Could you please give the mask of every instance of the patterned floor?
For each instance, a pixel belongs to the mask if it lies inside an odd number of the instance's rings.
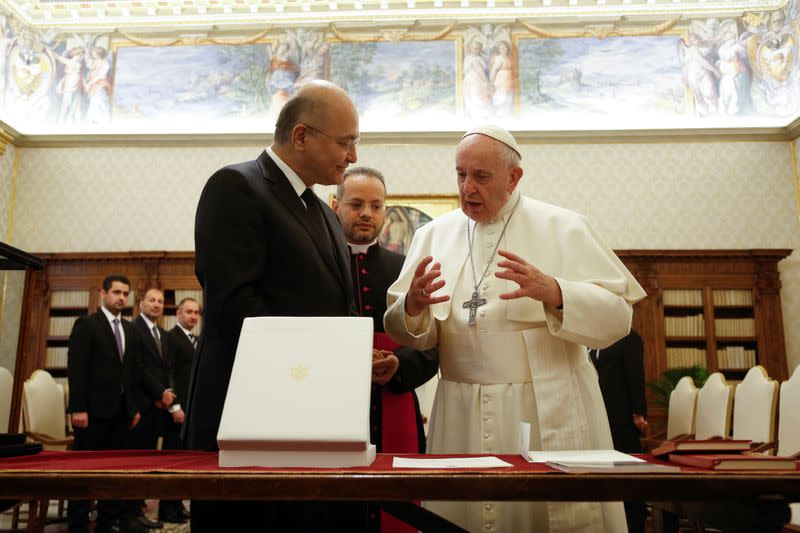
[[[149,530],[153,533],[190,533],[189,523],[183,524],[164,524],[164,528]],[[156,519],[158,512],[158,500],[146,500],[146,506],[145,513],[150,519]],[[12,511],[7,511],[0,514],[0,530],[9,530],[12,524]],[[61,522],[46,526],[45,533],[68,533],[66,522]],[[48,515],[51,519],[57,517],[58,506],[58,502],[51,502]],[[27,505],[22,505],[20,509],[22,524],[26,524],[27,510]],[[189,507],[189,501],[183,502],[188,510]]]

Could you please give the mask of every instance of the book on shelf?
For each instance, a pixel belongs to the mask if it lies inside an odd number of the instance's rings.
[[[194,289],[190,290],[180,289],[176,289],[174,292],[175,301],[175,305],[177,305],[185,298],[192,298],[202,305],[203,299],[203,293],[202,289]]]
[[[778,470],[797,471],[797,461],[790,457],[782,457],[762,455],[720,454],[680,454],[674,453],[669,455],[669,461],[681,465],[704,469],[733,471],[748,470]]]
[[[49,368],[67,368],[67,361],[68,347],[47,347],[46,353],[45,366]]]
[[[78,317],[76,316],[69,316],[65,317],[50,317],[49,322],[48,335],[52,337],[68,337],[72,330],[72,328]]]
[[[717,350],[718,358],[718,366],[723,369],[746,369],[756,365],[756,351],[752,349],[747,349],[743,346],[729,346]]]
[[[714,319],[715,329],[716,336],[740,337],[755,336],[755,320],[752,318],[726,318],[722,319]]]
[[[704,440],[688,440],[682,440],[668,441],[651,450],[651,454],[655,456],[660,456],[672,453],[690,453],[694,452],[723,453],[738,453],[749,450],[751,446],[751,440],[714,439]]]
[[[665,327],[667,336],[694,337],[702,337],[705,333],[705,321],[702,314],[686,316],[665,316]]]
[[[665,306],[702,306],[703,304],[702,291],[694,289],[672,289],[668,290],[664,290],[662,294],[662,301]]]
[[[713,305],[719,307],[753,307],[753,298],[752,291],[739,289],[732,289],[728,290],[713,290]]]
[[[69,308],[81,308],[86,309],[89,305],[89,291],[73,290],[75,291],[53,291],[51,295],[50,307],[54,309]]]
[[[680,348],[668,347],[666,350],[666,358],[667,368],[682,368],[696,366],[706,367],[706,350],[695,348]]]

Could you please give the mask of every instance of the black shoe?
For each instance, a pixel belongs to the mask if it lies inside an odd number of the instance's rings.
[[[122,522],[125,526],[120,528],[121,533],[146,533],[150,530],[139,520],[145,518],[143,514],[139,516]]]
[[[140,514],[132,521],[137,523],[146,529],[159,529],[163,527],[163,523],[160,521],[154,521],[147,518],[144,514]]]
[[[174,506],[164,506],[163,501],[160,506],[158,517],[159,521],[166,523],[186,523],[187,519],[186,518],[181,511],[181,510]],[[162,505],[165,508],[161,508]]]

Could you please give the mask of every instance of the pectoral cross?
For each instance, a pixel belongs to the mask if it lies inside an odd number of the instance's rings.
[[[479,298],[479,293],[477,290],[473,292],[470,300],[466,301],[462,304],[462,308],[466,309],[469,308],[469,320],[468,324],[472,326],[476,325],[476,313],[478,307],[486,304],[487,300],[484,298]]]

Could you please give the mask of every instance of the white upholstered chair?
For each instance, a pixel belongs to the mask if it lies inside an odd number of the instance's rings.
[[[715,372],[709,376],[697,395],[697,406],[695,420],[695,439],[700,440],[719,438],[728,438],[730,431],[730,424],[733,399],[732,388],[721,373]]]
[[[10,410],[12,397],[13,377],[11,373],[5,367],[0,367],[0,433],[10,432],[8,428],[9,424]]]
[[[777,381],[770,379],[765,369],[761,365],[750,368],[742,382],[737,385],[734,397],[733,416],[733,439],[750,440],[754,443],[761,443],[767,447],[774,446],[776,413],[778,397],[778,385]]]
[[[691,377],[685,376],[680,379],[671,393],[668,412],[666,439],[671,440],[678,439],[695,433],[695,413],[698,390]]]
[[[74,439],[66,436],[66,420],[65,397],[63,387],[55,382],[50,374],[43,370],[36,370],[23,385],[23,415],[25,432],[29,439],[42,443],[46,450],[66,450],[72,443]]]
[[[66,420],[65,395],[63,387],[54,381],[51,375],[43,370],[36,370],[23,385],[23,393],[22,404],[25,433],[28,439],[41,443],[46,450],[66,450],[74,441],[74,437],[66,436]],[[49,522],[64,520],[64,500],[59,501],[57,518],[48,520],[49,500],[43,499],[31,504],[30,516],[38,514],[37,525],[43,525]]]
[[[800,453],[800,366],[798,366],[789,379],[781,384],[780,391],[780,400],[777,455],[782,456],[792,456]],[[790,525],[800,532],[800,503],[790,504],[792,515]]]

